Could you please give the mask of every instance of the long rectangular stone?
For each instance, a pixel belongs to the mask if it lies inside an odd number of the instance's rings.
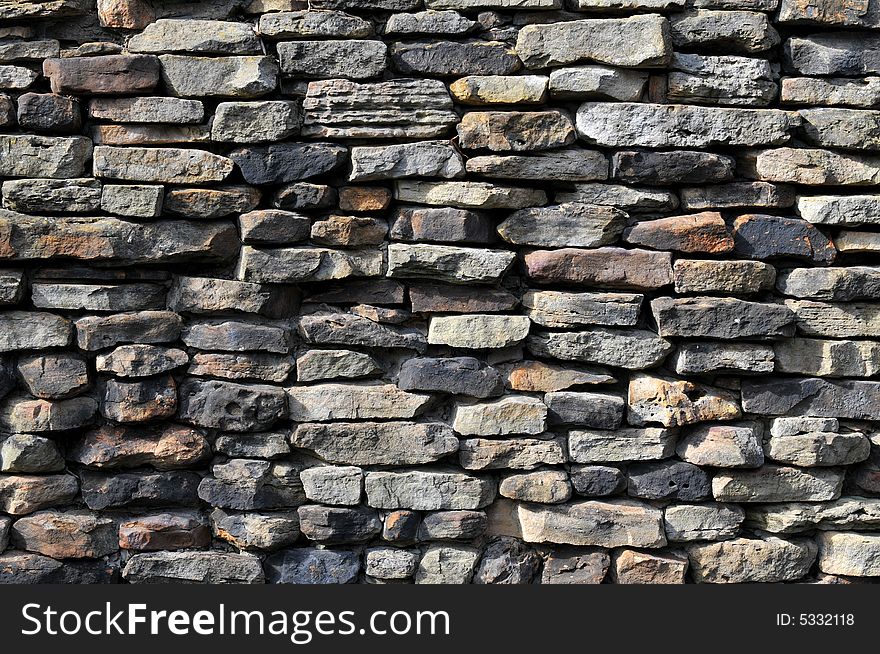
[[[880,303],[830,303],[805,300],[785,300],[786,306],[793,311],[796,317],[798,331],[806,335],[839,338],[871,337],[880,334]]]
[[[569,460],[578,463],[589,463],[647,461],[665,459],[674,455],[677,435],[675,431],[662,428],[620,428],[612,430],[571,430],[568,435]]]
[[[808,185],[876,185],[880,180],[880,156],[806,148],[791,148],[787,147],[760,151],[756,153],[744,155],[742,159],[742,167],[747,177],[765,181],[794,183]]]
[[[790,38],[785,42],[785,59],[791,68],[805,75],[827,76],[832,75],[851,76],[880,72],[880,36],[867,32],[837,32]]]
[[[236,271],[237,278],[243,281],[254,282],[283,283],[310,281],[323,281],[355,277],[376,277],[384,274],[384,256],[380,250],[339,250],[315,247],[263,248],[243,246]]]
[[[537,250],[524,255],[526,275],[531,279],[540,282],[560,282],[588,286],[641,290],[652,290],[673,283],[673,273],[670,253],[635,249],[625,249],[613,247],[603,247],[595,249],[582,249],[570,248],[548,251]]]
[[[94,153],[94,173],[97,177],[135,181],[181,184],[194,184],[224,180],[232,171],[235,165],[232,160],[206,151],[191,149],[165,148],[127,148],[108,146],[97,146]]]
[[[831,380],[816,378],[771,378],[757,380],[744,379],[742,387],[742,407],[744,412],[768,415],[781,415],[847,418],[858,420],[880,420],[880,381]]]
[[[577,112],[576,125],[579,136],[588,143],[609,147],[630,147],[637,146],[654,148],[693,147],[703,148],[721,145],[755,146],[766,145],[779,145],[788,141],[795,122],[787,112],[773,109],[749,109],[667,104],[591,102],[581,105]]]
[[[796,210],[799,215],[810,223],[825,225],[871,225],[880,224],[880,195],[857,194],[838,196],[832,195],[798,196],[796,200]]]

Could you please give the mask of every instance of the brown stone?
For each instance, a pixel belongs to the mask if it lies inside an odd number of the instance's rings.
[[[162,470],[191,467],[203,461],[210,456],[211,450],[207,441],[200,431],[186,426],[170,424],[157,426],[134,427],[122,425],[106,425],[86,433],[67,453],[68,460],[90,467],[102,469],[131,468],[146,465]]]
[[[688,566],[688,561],[686,557],[669,554],[656,554],[630,549],[625,549],[616,551],[612,564],[612,579],[619,584],[685,584],[685,576]]]
[[[105,56],[46,59],[43,63],[43,74],[50,79],[51,89],[56,94],[112,94],[145,93],[153,91],[159,82],[160,74],[159,59],[152,55],[109,55]]]
[[[100,24],[104,27],[137,30],[141,30],[156,20],[156,16],[151,4],[146,0],[97,0],[97,11]]]
[[[339,189],[339,208],[345,211],[367,212],[368,211],[383,211],[390,206],[392,195],[389,189],[382,187],[369,187],[347,186]]]
[[[58,559],[89,558],[97,558],[119,550],[116,522],[112,519],[95,515],[88,511],[72,511],[68,512],[44,511],[19,519],[13,526],[11,534],[12,542],[17,548],[35,552]]]
[[[524,256],[526,273],[529,278],[539,282],[563,282],[581,285],[640,290],[656,289],[672,283],[673,275],[670,253],[635,249],[627,250],[615,247],[604,247],[590,250],[570,248],[548,251],[534,251]]]
[[[211,530],[204,518],[198,513],[187,511],[171,511],[141,516],[122,521],[119,527],[119,547],[123,549],[143,551],[156,551],[163,550],[207,547],[211,541]]]
[[[691,253],[695,252],[716,254],[730,252],[734,247],[733,238],[729,232],[721,215],[716,212],[703,212],[697,214],[676,216],[638,222],[624,232],[624,240],[629,243],[660,250],[673,250]]]

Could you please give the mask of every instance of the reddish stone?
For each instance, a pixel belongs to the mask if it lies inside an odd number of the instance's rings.
[[[108,55],[106,56],[62,58],[45,59],[43,63],[43,75],[49,78],[52,92],[59,94],[116,94],[152,92],[160,80],[160,65],[158,57],[151,55]]]
[[[339,190],[339,205],[340,209],[348,211],[382,211],[388,208],[391,202],[392,196],[389,189],[380,187],[362,187],[348,186]]]
[[[634,249],[628,250],[615,247],[604,247],[595,249],[585,249],[567,248],[549,251],[541,250],[526,254],[524,258],[527,277],[539,282],[562,282],[592,286],[640,290],[655,289],[673,283],[673,273],[670,253]]]
[[[716,212],[703,212],[697,214],[676,216],[639,222],[626,230],[624,240],[629,243],[648,247],[654,249],[698,253],[724,253],[732,251],[734,247],[734,241],[721,215]]]

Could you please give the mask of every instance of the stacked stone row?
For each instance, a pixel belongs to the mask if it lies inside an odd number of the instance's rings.
[[[0,582],[511,583],[856,582],[880,575],[880,266],[880,196],[871,192],[880,175],[880,4],[871,0],[400,0],[50,0],[9,0],[0,14]]]

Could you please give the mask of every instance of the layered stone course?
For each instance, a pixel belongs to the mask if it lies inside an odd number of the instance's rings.
[[[0,583],[849,583],[880,578],[880,193],[880,11],[873,1],[717,0],[8,0],[0,15]]]

